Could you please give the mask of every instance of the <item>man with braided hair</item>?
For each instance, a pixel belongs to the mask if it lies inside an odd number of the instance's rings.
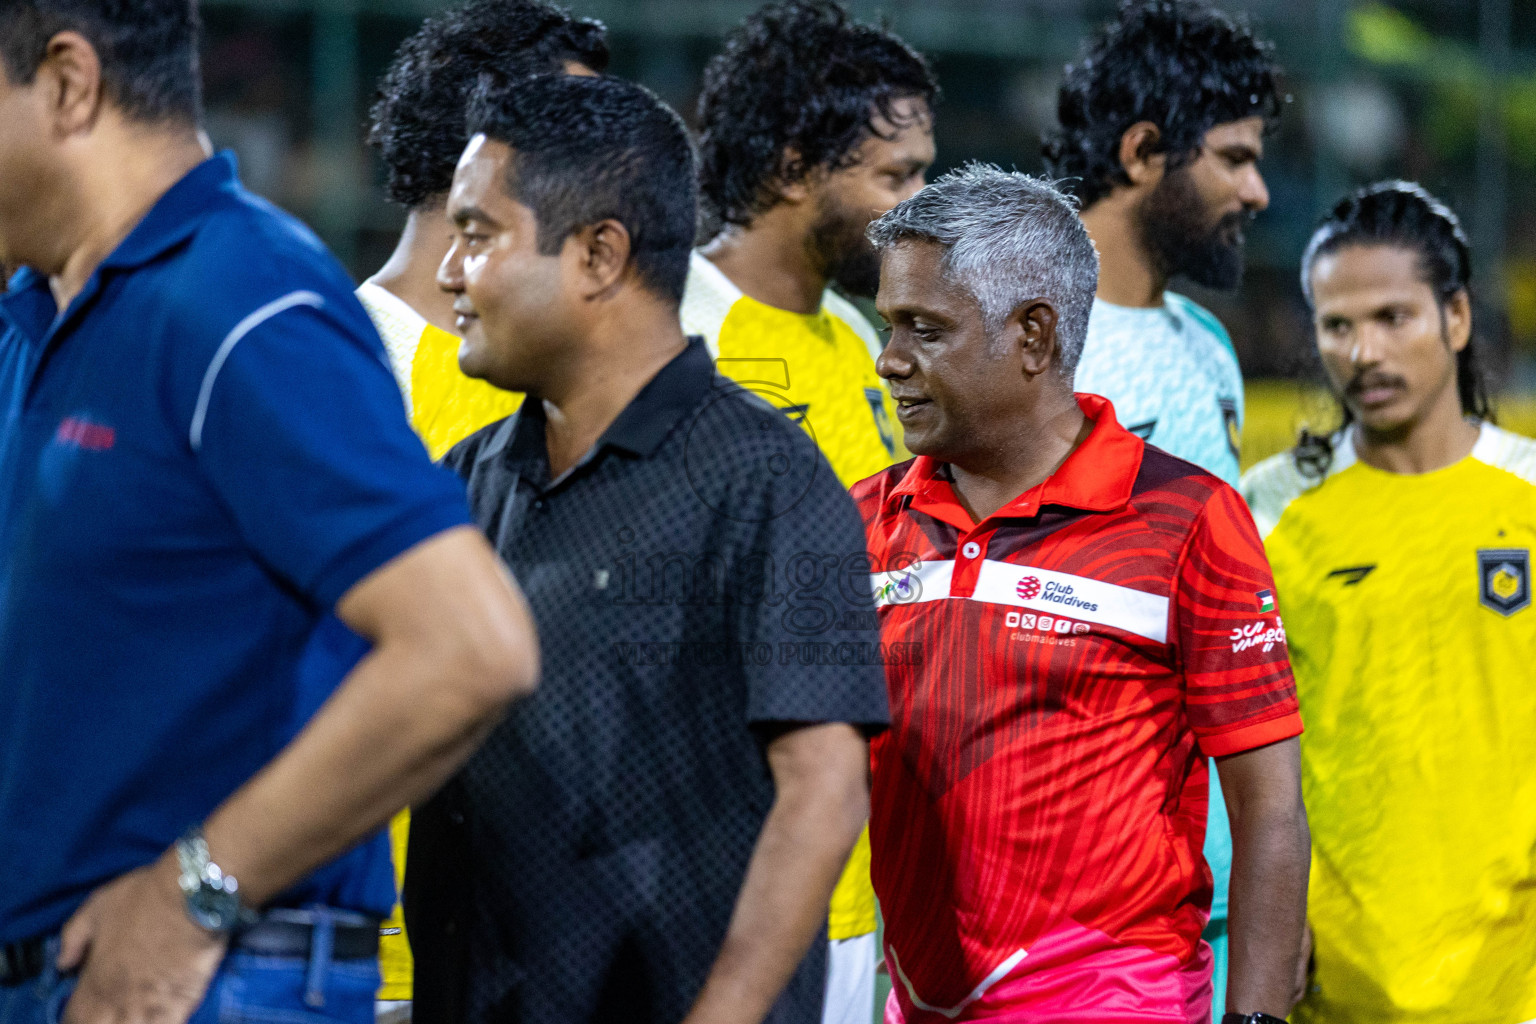
[[[925,61],[890,31],[856,21],[830,0],[790,0],[768,4],[744,21],[709,64],[699,105],[701,193],[718,233],[693,257],[681,314],[686,330],[704,337],[722,375],[741,381],[802,425],[812,435],[845,487],[888,466],[901,452],[894,407],[873,363],[880,346],[874,329],[845,295],[872,298],[879,284],[879,260],[863,232],[872,220],[921,188],[934,154],[932,106],[938,89]],[[862,837],[832,900],[827,998],[824,1024],[868,1024],[874,1001],[877,911],[869,877],[868,839]]]
[[[1265,461],[1245,475],[1242,487],[1265,541],[1285,615],[1300,701],[1309,725],[1301,773],[1314,839],[1309,918],[1315,937],[1315,974],[1296,1020],[1337,1024],[1491,1024],[1536,1018],[1536,750],[1529,741],[1536,714],[1530,667],[1536,659],[1536,611],[1531,611],[1531,549],[1536,543],[1536,443],[1494,427],[1477,367],[1469,292],[1470,250],[1454,214],[1417,185],[1385,181],[1344,198],[1317,229],[1302,260],[1302,289],[1312,309],[1317,349],[1330,387],[1340,400],[1343,423],[1332,433],[1304,433],[1296,448]]]

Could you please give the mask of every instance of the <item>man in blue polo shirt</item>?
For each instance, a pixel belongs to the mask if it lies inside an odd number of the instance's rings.
[[[394,900],[387,845],[378,828],[395,810],[435,790],[536,675],[535,643],[522,599],[469,519],[460,485],[431,464],[409,429],[382,348],[345,275],[304,227],[242,190],[229,157],[208,157],[198,127],[195,0],[15,0],[0,7],[0,262],[21,267],[0,303],[0,946],[0,1023],[67,1021],[74,1024],[273,1019],[371,1021],[378,922]]]

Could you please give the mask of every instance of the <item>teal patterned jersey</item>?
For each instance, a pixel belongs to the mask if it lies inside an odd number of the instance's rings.
[[[1168,291],[1162,307],[1131,308],[1095,300],[1086,341],[1076,376],[1075,390],[1109,397],[1121,423],[1156,447],[1195,464],[1235,486],[1239,476],[1238,448],[1243,416],[1243,390],[1240,369],[1226,331],[1211,313],[1183,296]]]
[[[1184,296],[1166,291],[1162,307],[1129,308],[1095,299],[1086,340],[1075,378],[1074,390],[1103,396],[1111,400],[1121,424],[1162,450],[1197,465],[1236,487],[1239,477],[1240,432],[1243,419],[1243,389],[1240,369],[1228,334],[1214,315]],[[1213,875],[1214,889],[1211,913],[1214,921],[1226,918],[1232,851],[1229,822],[1216,771],[1213,766],[1205,855]]]

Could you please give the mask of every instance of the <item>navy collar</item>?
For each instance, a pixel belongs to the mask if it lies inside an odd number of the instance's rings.
[[[147,263],[183,242],[193,234],[221,195],[237,185],[237,166],[233,152],[222,151],[198,164],[164,194],[131,232],[101,264],[101,268],[133,268]]]
[[[687,346],[648,381],[581,460],[567,473],[567,477],[595,459],[605,449],[615,449],[639,458],[654,454],[675,425],[707,395],[715,379],[713,362],[701,337],[690,337]],[[541,400],[530,395],[516,414],[501,423],[478,456],[477,461],[500,459],[525,473],[536,468],[547,475],[548,453],[545,434],[546,418]]]

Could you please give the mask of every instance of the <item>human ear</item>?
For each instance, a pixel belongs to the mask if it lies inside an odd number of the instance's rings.
[[[1014,338],[1021,358],[1021,367],[1025,375],[1032,378],[1055,368],[1059,361],[1057,334],[1058,314],[1053,304],[1045,297],[1024,301],[1015,308],[1005,323],[1005,332]]]
[[[1155,150],[1161,138],[1160,129],[1151,121],[1142,121],[1134,124],[1122,134],[1118,154],[1120,164],[1133,186],[1154,184],[1162,178],[1167,154]]]
[[[1460,289],[1444,303],[1444,312],[1447,340],[1452,353],[1459,353],[1469,344],[1471,337],[1471,311],[1469,293],[1464,289]]]
[[[579,275],[582,285],[582,299],[596,299],[612,291],[621,281],[630,262],[631,240],[627,230],[618,220],[606,219],[578,230],[567,241],[567,248],[573,250],[580,262]]]
[[[783,152],[779,165],[777,179],[773,187],[781,201],[793,205],[803,204],[810,199],[817,181],[812,180],[818,177],[819,168],[809,169],[805,168],[803,158],[797,149],[790,147]]]
[[[100,111],[103,92],[100,60],[94,48],[85,37],[75,31],[64,31],[56,34],[49,40],[34,80],[34,86],[41,89],[58,136],[63,137],[89,130],[93,126]]]

